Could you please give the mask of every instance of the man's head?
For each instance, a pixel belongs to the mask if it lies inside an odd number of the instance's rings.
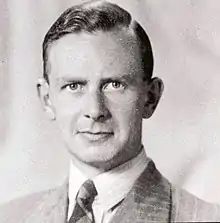
[[[153,56],[150,42],[146,33],[136,21],[132,20],[131,15],[117,5],[102,1],[92,1],[67,9],[52,26],[46,35],[43,44],[44,79],[40,81],[38,86],[42,101],[46,109],[57,122],[62,134],[65,143],[71,155],[83,162],[102,169],[110,169],[132,158],[140,151],[141,143],[142,119],[150,117],[155,109],[163,89],[162,81],[156,77],[152,79],[153,63]]]

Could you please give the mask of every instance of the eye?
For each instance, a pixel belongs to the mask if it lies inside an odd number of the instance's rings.
[[[62,87],[62,89],[66,89],[71,92],[78,92],[83,90],[84,85],[81,83],[69,83],[71,84],[66,84],[66,85]]]
[[[125,84],[124,84],[119,81],[113,81],[111,82],[110,82],[106,84],[105,85],[103,88],[104,90],[109,91],[115,91],[124,90],[125,88]]]

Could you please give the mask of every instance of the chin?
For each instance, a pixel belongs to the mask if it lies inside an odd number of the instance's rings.
[[[108,145],[104,144],[106,145],[102,145],[96,146],[92,145],[84,147],[82,146],[77,148],[80,148],[80,151],[70,151],[72,155],[73,155],[80,161],[95,167],[103,168],[113,161],[116,156],[117,156],[118,152],[115,148],[116,147]]]
[[[88,160],[106,161],[108,161],[112,159],[115,155],[116,152],[114,148],[104,145],[102,146],[93,146],[87,147],[86,152],[85,150],[84,156],[80,156],[83,158],[83,157],[87,159]]]

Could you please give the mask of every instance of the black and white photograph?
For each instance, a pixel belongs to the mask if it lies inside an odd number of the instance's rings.
[[[220,1],[213,0],[64,0],[30,1],[0,0],[0,223],[121,223],[220,222],[220,34]]]

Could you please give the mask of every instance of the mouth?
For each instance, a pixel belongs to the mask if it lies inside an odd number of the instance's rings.
[[[92,142],[92,141],[96,142],[100,141],[104,141],[108,139],[114,135],[114,133],[109,131],[95,131],[97,132],[89,131],[80,131],[77,133],[85,139]]]

